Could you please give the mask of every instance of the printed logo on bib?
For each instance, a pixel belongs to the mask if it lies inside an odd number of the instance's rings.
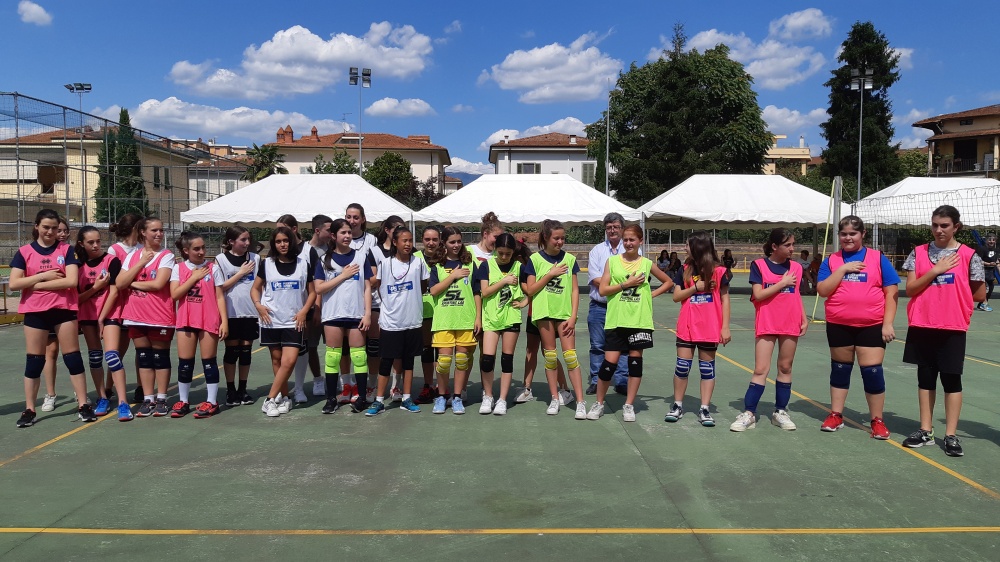
[[[846,282],[855,282],[866,283],[868,280],[868,276],[867,272],[855,272],[851,273],[844,274],[843,281]]]
[[[786,293],[790,294],[795,293],[794,286],[788,286],[781,289],[778,293]],[[776,284],[772,283],[764,283],[763,286],[765,289]],[[846,275],[845,278],[846,281]]]
[[[249,273],[245,276],[241,278],[240,283],[252,283],[255,279],[255,274],[256,273],[253,272]]]
[[[564,291],[564,287],[562,283],[562,276],[551,279],[546,285],[544,289],[548,292],[555,294],[562,294]]]
[[[290,280],[286,281],[274,281],[270,283],[272,291],[300,290],[300,284],[298,280]]]
[[[203,296],[201,287],[196,283],[189,291],[186,297],[186,301],[190,303],[199,303],[203,302]]]
[[[512,299],[512,291],[510,286],[505,286],[500,289],[498,300],[497,309],[502,309],[510,303]]]
[[[712,293],[696,293],[690,298],[689,302],[696,305],[707,304],[713,303],[714,301]]]
[[[462,290],[453,286],[446,291],[443,298],[440,302],[441,306],[465,306],[465,301],[462,295]]]
[[[637,303],[641,302],[641,295],[638,291],[638,287],[631,287],[625,289],[621,291],[620,302],[625,303]]]
[[[406,282],[394,284],[387,285],[387,293],[391,295],[392,294],[396,294],[405,291],[413,291],[414,286],[412,281],[406,281]],[[355,280],[357,277],[355,275]]]
[[[940,275],[939,275],[932,281],[931,285],[953,285],[955,282],[955,273],[945,273]]]
[[[65,257],[63,256],[58,256],[57,259],[57,264],[60,265],[64,265],[65,263]]]

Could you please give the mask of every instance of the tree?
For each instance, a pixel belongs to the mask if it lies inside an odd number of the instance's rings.
[[[279,153],[277,145],[267,145],[260,147],[254,143],[252,148],[246,151],[251,163],[246,169],[241,179],[253,182],[259,181],[271,175],[278,174],[288,174],[287,170],[283,165],[285,157],[283,154]]]
[[[101,222],[114,222],[122,215],[132,212],[145,216],[149,214],[145,183],[142,177],[138,146],[139,142],[130,123],[130,117],[127,109],[121,109],[117,130],[107,129],[104,142],[98,155],[98,166],[99,183],[95,192],[96,206],[96,221]]]
[[[832,72],[832,77],[823,85],[830,89],[828,120],[820,126],[828,147],[823,151],[822,175],[827,177],[842,176],[845,180],[849,177],[856,177],[858,164],[859,119],[863,95],[862,152],[861,176],[861,197],[877,191],[879,185],[893,184],[903,177],[897,153],[898,145],[889,144],[895,133],[892,123],[892,108],[888,90],[899,78],[898,66],[899,55],[894,52],[884,34],[878,31],[871,22],[857,22],[852,26],[838,59],[844,64]],[[851,69],[859,70],[863,77],[866,70],[872,70],[872,90],[851,90]],[[856,191],[845,191],[845,198],[854,199]]]
[[[622,200],[646,201],[697,173],[761,173],[766,153],[773,140],[766,129],[752,84],[753,80],[740,63],[729,58],[729,48],[721,44],[702,53],[695,49],[684,52],[686,38],[681,25],[675,25],[671,51],[664,51],[664,57],[639,67],[633,62],[628,72],[620,75],[611,100],[610,161],[616,172],[611,178],[610,186]],[[597,185],[604,185],[605,116],[587,127],[589,155],[598,160]]]
[[[312,174],[358,174],[358,167],[356,162],[343,148],[337,148],[331,161],[326,161],[321,153],[314,160],[314,165],[309,167],[308,171]]]
[[[364,167],[362,176],[367,182],[389,195],[397,199],[414,194],[417,186],[417,181],[411,170],[411,164],[399,154],[394,152],[386,152]]]
[[[902,177],[924,177],[928,175],[928,156],[919,149],[900,150],[897,155],[899,160]]]

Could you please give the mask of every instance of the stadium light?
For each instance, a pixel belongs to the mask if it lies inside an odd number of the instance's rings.
[[[861,199],[861,175],[862,153],[863,113],[863,109],[864,91],[873,89],[873,69],[857,69],[853,68],[850,70],[851,80],[850,87],[852,91],[859,91],[860,99],[859,124],[859,141],[858,156],[857,179],[857,197],[855,205],[855,210],[858,203]]]
[[[351,86],[358,86],[360,83],[359,94],[359,123],[358,132],[359,154],[358,164],[359,174],[361,173],[363,164],[363,148],[362,150],[363,139],[361,130],[362,116],[362,95],[363,89],[371,87],[371,69],[367,68],[362,68],[359,75],[359,67],[350,67],[349,78],[349,82]]]
[[[88,219],[87,212],[86,169],[85,154],[83,144],[83,123],[82,100],[83,95],[92,91],[92,85],[89,83],[83,83],[78,82],[65,84],[64,87],[71,93],[78,94],[79,106],[79,134],[81,166],[81,198],[82,222],[86,223]],[[70,204],[69,201],[69,183],[66,181],[66,215],[68,221],[69,219]]]

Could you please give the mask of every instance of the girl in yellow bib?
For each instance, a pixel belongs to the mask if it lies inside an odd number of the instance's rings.
[[[573,386],[577,403],[575,419],[586,419],[587,411],[584,399],[580,367],[575,346],[575,330],[579,301],[579,290],[576,277],[580,270],[574,256],[562,250],[565,240],[565,229],[559,221],[546,219],[542,224],[539,235],[539,252],[534,253],[522,269],[526,280],[523,289],[532,299],[532,318],[539,331],[546,376],[552,398],[546,412],[550,415],[557,415],[559,407],[557,375],[558,357],[556,351],[556,338],[560,340],[567,371]]]

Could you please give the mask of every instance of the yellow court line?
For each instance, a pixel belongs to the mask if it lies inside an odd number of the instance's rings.
[[[110,535],[155,536],[171,535],[218,536],[393,536],[452,535],[712,535],[838,535],[893,534],[960,533],[1000,533],[1000,526],[955,526],[951,527],[894,527],[872,528],[644,528],[489,528],[467,529],[197,529],[111,529],[89,528],[25,527],[0,528],[0,534]]]

